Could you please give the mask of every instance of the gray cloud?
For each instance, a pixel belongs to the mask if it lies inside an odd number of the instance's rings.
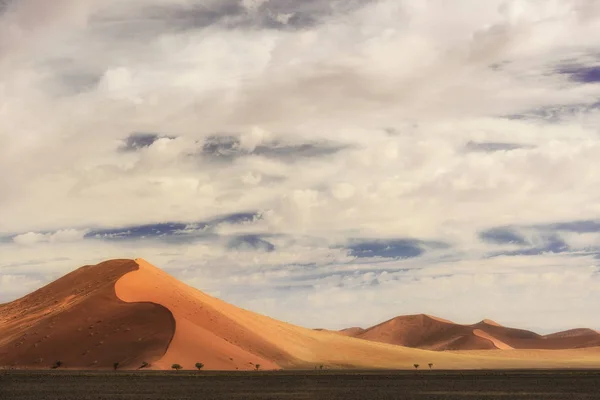
[[[513,120],[519,120],[536,119],[551,122],[558,122],[571,119],[574,117],[580,117],[600,109],[600,101],[594,101],[594,102],[574,104],[558,105],[551,105],[525,111],[505,116],[505,118]]]
[[[173,136],[168,136],[160,135],[156,133],[152,133],[134,132],[125,138],[123,146],[121,148],[122,151],[136,151],[140,149],[145,148],[150,146],[158,140],[164,138],[173,139]]]
[[[477,142],[469,141],[465,146],[467,151],[478,152],[487,152],[508,151],[525,148],[531,148],[531,146],[513,143],[487,142]]]
[[[323,142],[293,144],[276,141],[271,141],[259,144],[249,149],[243,146],[239,136],[231,135],[220,135],[218,136],[209,136],[205,141],[202,147],[202,154],[207,157],[220,160],[232,160],[236,158],[253,155],[285,161],[295,161],[307,158],[323,157],[335,154],[348,148],[349,146],[345,145]]]
[[[110,27],[120,32],[129,31],[134,31],[138,34],[150,34],[154,31],[181,31],[211,27],[218,27],[224,29],[270,29],[283,30],[308,28],[325,21],[337,15],[353,11],[371,2],[371,0],[343,0],[334,2],[322,0],[306,0],[301,2],[290,0],[275,0],[257,1],[255,7],[247,7],[242,0],[222,0],[218,1],[189,2],[170,4],[156,2],[145,7],[141,15],[129,15],[125,18],[121,15],[108,14],[96,16],[93,22],[106,28]]]
[[[24,267],[48,277],[63,274],[78,266],[115,257],[143,257],[186,282],[243,307],[308,326],[377,322],[391,313],[425,312],[468,321],[492,316],[519,326],[522,314],[538,325],[560,320],[569,325],[600,325],[594,305],[600,301],[600,280],[595,271],[600,238],[597,219],[600,190],[599,88],[594,74],[600,52],[600,9],[594,1],[459,0],[444,8],[441,1],[259,1],[253,5],[231,0],[130,0],[126,1],[20,0],[0,15],[0,170],[0,255],[0,293],[24,294],[37,283],[4,266],[22,262],[24,252],[52,262]],[[247,216],[246,210],[261,210],[261,217]],[[512,252],[511,257],[488,257],[499,252]],[[178,136],[175,140],[160,139],[163,134]],[[560,72],[567,65],[578,69]]]
[[[233,237],[229,240],[227,245],[229,249],[242,250],[247,249],[260,250],[268,252],[273,252],[277,248],[273,244],[259,235],[246,234]]]
[[[536,227],[537,229],[555,231],[563,231],[579,233],[591,233],[600,232],[600,220],[581,220],[579,221],[575,221],[554,223],[538,225]]]

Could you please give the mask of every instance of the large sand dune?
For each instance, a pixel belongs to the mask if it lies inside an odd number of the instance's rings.
[[[133,261],[117,260],[82,268],[19,300],[0,306],[0,365],[47,368],[48,361],[61,360],[70,368],[110,368],[115,361],[128,368],[137,368],[142,361],[150,362],[153,369],[166,369],[176,362],[187,369],[193,369],[196,362],[202,362],[206,369],[249,370],[260,364],[260,369],[299,368],[313,368],[323,365],[329,368],[412,368],[415,363],[425,366],[432,362],[437,369],[600,367],[600,351],[592,349],[543,351],[539,350],[514,350],[479,327],[473,336],[466,336],[451,322],[427,316],[416,316],[395,322],[396,326],[411,332],[398,336],[411,343],[419,341],[420,335],[426,337],[434,350],[443,338],[449,342],[442,347],[453,348],[469,347],[466,343],[482,341],[508,350],[442,352],[419,349],[348,337],[335,332],[311,330],[286,323],[233,306],[190,287],[141,259]],[[428,336],[418,332],[422,325],[428,326]],[[450,336],[439,335],[440,328]],[[365,333],[358,329],[352,329],[352,333]],[[43,362],[35,363],[41,357]]]

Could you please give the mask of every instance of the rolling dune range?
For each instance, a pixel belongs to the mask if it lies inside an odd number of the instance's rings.
[[[488,350],[533,349],[562,350],[593,347],[600,346],[600,333],[594,330],[585,328],[574,329],[543,336],[530,331],[506,327],[487,319],[471,325],[463,325],[429,315],[421,314],[417,315],[400,316],[366,329],[358,328],[350,328],[337,332],[344,335],[367,340],[430,350]]]
[[[23,368],[46,368],[57,360],[64,361],[64,368],[85,369],[108,369],[118,362],[120,368],[137,369],[146,361],[151,369],[169,369],[175,362],[187,369],[193,369],[196,362],[202,362],[208,370],[252,370],[259,364],[261,369],[312,369],[321,365],[331,368],[376,368],[409,369],[416,363],[424,367],[431,362],[439,369],[462,369],[600,367],[599,334],[592,330],[579,329],[542,337],[532,332],[502,327],[488,320],[472,325],[461,325],[426,315],[398,317],[367,329],[353,328],[340,333],[299,327],[239,308],[188,286],[142,259],[130,260],[112,260],[93,266],[85,266],[14,302],[0,305],[0,366]]]

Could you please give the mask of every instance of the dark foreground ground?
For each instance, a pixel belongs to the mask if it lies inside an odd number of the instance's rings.
[[[555,400],[600,399],[600,371],[553,371],[392,371],[288,371],[241,373],[180,371],[176,372],[88,372],[66,371],[0,371],[0,400],[88,400],[113,399],[117,400],[220,399],[325,399],[329,400],[376,399],[489,400],[539,399]]]

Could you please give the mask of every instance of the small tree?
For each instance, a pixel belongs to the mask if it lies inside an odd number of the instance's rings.
[[[434,364],[433,363],[429,363],[428,365],[430,370],[431,370]]]
[[[261,365],[259,364],[255,364],[255,369],[258,370],[259,370]]]
[[[415,369],[418,369],[420,365],[418,364],[413,364]]]
[[[141,363],[141,367],[140,368],[142,369],[148,367],[149,364],[148,363],[144,361],[144,362]]]
[[[63,364],[63,362],[59,360],[60,361],[56,361],[52,367],[54,369],[60,368]]]
[[[199,370],[201,370],[204,366],[204,364],[199,362],[198,361],[195,365],[195,367]]]
[[[173,364],[171,368],[177,370],[177,371],[183,368],[182,367],[180,364]]]
[[[319,364],[319,369],[322,370],[324,366],[323,365],[322,363],[320,366]]]
[[[115,362],[114,364],[113,362],[113,369],[116,371],[117,370],[119,366],[119,362]]]

